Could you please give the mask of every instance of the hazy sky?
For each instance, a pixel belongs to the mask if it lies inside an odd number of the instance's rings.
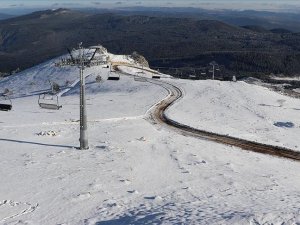
[[[11,8],[46,7],[50,8],[67,7],[71,8],[84,7],[95,7],[108,8],[136,6],[152,6],[175,7],[195,7],[213,9],[237,9],[241,10],[248,9],[271,10],[276,10],[300,9],[300,0],[233,0],[0,0],[0,8]]]

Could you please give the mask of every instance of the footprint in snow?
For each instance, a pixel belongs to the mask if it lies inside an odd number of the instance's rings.
[[[28,166],[36,164],[38,164],[38,162],[30,160],[25,160],[24,162],[24,166]]]
[[[49,158],[54,158],[56,156],[54,154],[50,154],[46,156]]]
[[[0,201],[0,213],[1,211],[0,219],[0,223],[4,222],[9,219],[11,219],[22,216],[23,215],[34,212],[37,208],[39,205],[40,204],[36,204],[34,205],[30,203],[26,202],[18,202],[10,200],[3,200],[5,201]]]
[[[106,199],[108,200],[104,200],[104,206],[108,208],[116,207],[120,207],[120,205],[118,205],[116,201],[112,199]]]
[[[186,190],[191,190],[191,188],[189,187],[184,187],[181,189]]]
[[[127,180],[122,179],[122,180],[119,181],[127,185],[131,184],[130,180],[126,179]]]
[[[81,193],[72,198],[72,201],[80,201],[88,199],[91,197],[91,193],[89,192],[85,192],[87,193]]]
[[[146,141],[146,138],[145,137],[141,137],[136,140],[144,142]]]
[[[164,199],[160,196],[147,196],[145,197],[144,198],[144,199],[149,200],[161,201]]]
[[[200,161],[197,161],[193,163],[188,164],[190,165],[195,165],[206,164],[206,161],[204,160]]]
[[[140,193],[136,190],[130,190],[132,191],[127,191],[128,193],[133,194],[138,194]]]
[[[21,155],[22,157],[27,158],[31,158],[31,155],[30,155],[26,153],[25,153]]]
[[[93,184],[89,184],[89,186],[92,190],[97,191],[98,191],[103,189],[103,185],[102,184],[92,183]]]

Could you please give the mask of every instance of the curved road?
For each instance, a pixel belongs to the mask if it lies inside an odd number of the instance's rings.
[[[189,136],[206,140],[213,141],[218,143],[237,147],[246,150],[270,155],[279,157],[284,158],[300,161],[300,152],[297,152],[291,149],[259,143],[234,137],[214,133],[203,130],[196,129],[192,127],[179,123],[167,117],[166,110],[183,96],[181,89],[174,85],[164,81],[151,79],[147,79],[147,82],[155,84],[160,86],[164,88],[168,91],[169,95],[151,108],[147,113],[148,115],[148,119],[151,123],[164,125],[185,136]],[[123,74],[132,76],[131,74],[123,73]]]

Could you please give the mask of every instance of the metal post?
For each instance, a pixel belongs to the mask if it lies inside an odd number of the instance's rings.
[[[86,109],[85,90],[85,78],[83,75],[83,68],[80,68],[80,84],[81,82],[80,89],[80,149],[83,150],[87,149],[89,148],[88,144],[87,125],[87,114]]]
[[[69,55],[70,55],[70,59],[62,59],[61,62],[56,64],[58,66],[76,66],[79,68],[80,72],[80,136],[79,140],[80,144],[80,148],[78,149],[84,150],[89,148],[88,144],[87,119],[86,99],[85,98],[85,83],[84,70],[86,66],[90,66],[95,65],[95,62],[98,66],[98,62],[92,61],[93,60],[96,53],[97,49],[95,51],[92,57],[90,58],[86,53],[85,55],[84,49],[82,46],[82,41],[78,46],[78,52],[79,54],[72,55],[72,51],[68,49]],[[53,84],[52,87],[53,89]]]
[[[83,56],[81,49],[80,50],[80,57],[81,61],[80,70],[80,149],[83,150],[89,149],[88,143],[87,124],[87,113],[86,108],[85,89],[85,78],[83,74],[84,67]]]
[[[212,67],[212,71],[210,71],[208,72],[212,72],[212,80],[216,79],[215,78],[215,67],[219,65],[214,61],[213,60],[210,64]]]

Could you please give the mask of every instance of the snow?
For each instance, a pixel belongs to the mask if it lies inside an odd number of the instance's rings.
[[[130,56],[122,55],[116,55],[108,53],[109,59],[110,57],[111,62],[124,63],[134,63],[134,61]]]
[[[295,150],[300,151],[300,119],[299,115],[300,105],[300,100],[295,98],[288,97],[272,91],[267,88],[242,82],[227,82],[208,80],[203,81],[172,81],[184,88],[185,94],[184,98],[172,107],[167,113],[169,117],[179,122],[204,130],[232,136],[263,143],[290,148]],[[288,126],[283,125],[288,124]]]
[[[300,77],[299,76],[291,77],[281,77],[271,76],[271,79],[285,81],[299,81],[300,79]]]
[[[125,73],[127,73],[135,76],[148,78],[152,78],[152,76],[159,75],[161,79],[162,78],[172,78],[172,76],[160,73],[159,73],[156,71],[152,70],[148,68],[144,68],[139,66],[135,67],[121,66],[119,66],[119,69]]]
[[[300,88],[295,88],[297,89],[294,89],[292,90],[298,93],[300,93]]]
[[[300,163],[246,151],[208,141],[183,136],[160,125],[154,126],[145,119],[147,110],[168,94],[165,89],[147,82],[135,82],[133,77],[121,75],[120,81],[106,81],[108,70],[99,66],[85,70],[87,89],[89,150],[82,151],[78,150],[79,126],[79,90],[77,82],[79,72],[77,68],[54,68],[55,59],[0,81],[0,92],[6,88],[13,89],[13,112],[0,112],[0,149],[1,153],[0,176],[0,224],[41,224],[45,225],[62,224],[114,224],[239,224],[300,224],[300,182]],[[197,127],[225,132],[251,139],[265,140],[286,145],[298,145],[297,138],[290,143],[282,137],[290,139],[295,138],[299,131],[299,122],[293,109],[298,106],[298,100],[279,95],[263,88],[241,82],[236,83],[211,81],[183,81],[165,78],[164,81],[175,83],[184,90],[184,97],[169,110],[168,115],[182,122],[191,123]],[[48,79],[63,85],[60,100],[63,106],[61,110],[55,111],[40,109],[37,104],[38,94],[50,89]],[[288,121],[296,125],[292,128],[282,128],[271,125],[276,121]],[[99,83],[95,82],[96,75],[101,75],[103,81]],[[63,86],[66,80],[70,80],[73,86]],[[138,70],[130,67],[129,72],[135,74]],[[251,133],[250,128],[257,131]]]
[[[1,80],[0,93],[2,93],[6,87],[11,91],[12,91],[15,98],[20,97],[39,94],[51,90],[51,87],[49,83],[49,79],[52,82],[57,82],[61,86],[65,86],[67,81],[71,82],[71,83],[75,81],[78,77],[78,73],[76,72],[77,68],[68,67],[62,68],[55,67],[54,65],[59,59],[59,58],[46,62],[42,64],[5,78]]]

